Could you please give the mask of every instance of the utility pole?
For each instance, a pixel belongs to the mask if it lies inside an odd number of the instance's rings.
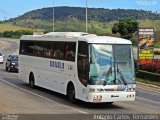
[[[88,0],[86,0],[86,33],[88,33],[88,10],[87,9],[88,5],[87,4]]]
[[[54,18],[55,20],[54,16],[55,17],[54,11],[55,13],[54,6],[55,8],[54,1],[54,0],[53,1],[53,33],[55,30],[54,26],[55,27],[54,21],[55,23]]]

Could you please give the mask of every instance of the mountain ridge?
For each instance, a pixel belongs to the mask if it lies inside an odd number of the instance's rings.
[[[91,21],[108,22],[112,21],[116,21],[122,19],[128,18],[138,20],[148,19],[155,20],[160,19],[160,14],[158,13],[154,13],[150,11],[141,10],[131,9],[119,9],[121,8],[115,9],[95,8],[88,8],[88,20]],[[62,20],[68,18],[75,18],[82,21],[85,21],[85,8],[83,7],[77,7],[59,6],[61,7],[56,7],[54,8],[55,12],[54,15],[55,20]],[[53,18],[53,8],[51,7],[46,7],[48,8],[43,8],[35,10],[30,11],[25,13],[24,14],[14,18],[4,21],[4,22],[9,21],[15,21],[27,19],[31,19],[36,20],[34,19],[48,20],[52,20]]]

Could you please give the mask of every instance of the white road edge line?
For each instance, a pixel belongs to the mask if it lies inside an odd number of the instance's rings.
[[[57,102],[52,100],[37,94],[22,88],[15,85],[11,83],[6,81],[7,80],[1,79],[0,80],[8,84],[21,90],[31,94],[35,96],[39,97],[46,100],[50,102],[60,104]],[[81,113],[86,114],[90,114],[88,113],[75,108],[67,106],[68,105],[65,105],[59,104],[70,109],[72,109]]]

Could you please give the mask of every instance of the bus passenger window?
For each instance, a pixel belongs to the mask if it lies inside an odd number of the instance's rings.
[[[56,50],[54,54],[54,58],[60,59],[62,55],[61,51],[60,50]]]
[[[29,43],[28,41],[27,49],[27,53],[33,55],[34,51],[35,43],[31,41]]]
[[[64,52],[64,59],[68,61],[75,61],[75,53],[76,47],[76,43],[74,43],[68,42],[70,43],[65,43],[65,46],[64,49],[65,47]]]
[[[49,42],[48,41],[45,45],[44,43],[44,56],[46,56],[48,58],[53,58],[54,53],[53,48],[53,43]]]
[[[45,53],[47,57],[51,58],[52,56],[52,50],[47,50],[46,53]]]
[[[36,40],[34,48],[35,49],[34,52],[35,55],[40,57],[44,56],[44,46],[43,42],[38,42],[40,41],[37,42]]]

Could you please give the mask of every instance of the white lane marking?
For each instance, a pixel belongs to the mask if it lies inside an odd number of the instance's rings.
[[[11,83],[6,81],[7,80],[1,79],[0,80],[8,84],[21,90],[31,94],[35,96],[39,97],[46,100],[50,102],[60,104],[57,102],[52,100],[37,94],[22,88],[15,85]],[[81,113],[86,114],[90,114],[88,113],[75,108],[67,106],[68,105],[65,105],[59,104],[70,109],[72,109]]]

